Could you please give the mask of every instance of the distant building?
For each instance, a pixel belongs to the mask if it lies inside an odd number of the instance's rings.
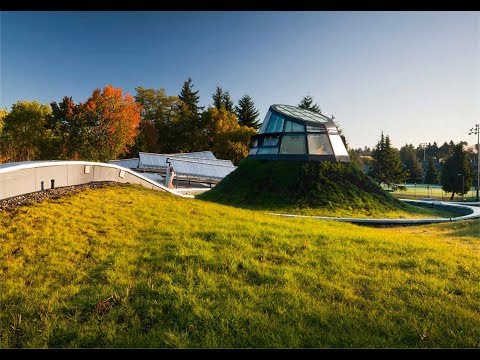
[[[322,114],[292,106],[290,105],[271,105],[258,134],[252,136],[248,158],[256,159],[279,160],[307,160],[341,162],[349,162],[350,158],[346,148],[335,124],[332,119]]]

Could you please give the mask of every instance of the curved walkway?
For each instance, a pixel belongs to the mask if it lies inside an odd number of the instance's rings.
[[[138,184],[151,189],[163,191],[186,198],[193,198],[193,195],[179,193],[174,189],[170,189],[159,183],[129,169],[113,164],[84,161],[36,161],[32,162],[12,163],[0,165],[0,200],[16,196],[30,193],[53,187],[60,187],[84,184],[94,181],[113,181],[121,183],[127,183]]]
[[[315,219],[346,222],[357,224],[382,225],[416,225],[438,223],[451,222],[464,220],[479,219],[480,217],[480,208],[475,206],[460,204],[453,204],[440,201],[410,200],[403,199],[399,199],[402,201],[426,207],[435,208],[442,208],[459,213],[459,217],[445,218],[436,218],[414,219],[404,219],[358,218],[329,217],[287,214],[269,213],[272,215],[287,217],[311,218]]]

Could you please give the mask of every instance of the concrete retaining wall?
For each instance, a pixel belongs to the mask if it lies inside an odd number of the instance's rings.
[[[53,183],[54,188],[60,187],[84,184],[94,181],[112,181],[122,183],[138,184],[148,188],[168,192],[179,196],[191,198],[193,196],[180,194],[158,183],[128,169],[112,164],[81,161],[47,161],[24,164],[20,164],[0,169],[0,200],[41,190],[51,188]]]

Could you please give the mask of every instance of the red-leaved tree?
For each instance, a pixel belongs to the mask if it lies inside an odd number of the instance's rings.
[[[76,142],[79,145],[74,158],[102,161],[106,161],[113,159],[126,152],[129,147],[133,145],[139,128],[141,107],[129,93],[123,93],[122,89],[109,85],[104,87],[103,92],[99,89],[94,90],[89,99],[84,103],[79,104],[79,120],[80,125],[77,135],[80,141]]]

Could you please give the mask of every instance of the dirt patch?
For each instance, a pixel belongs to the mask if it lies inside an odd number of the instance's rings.
[[[0,200],[0,212],[5,211],[11,211],[20,206],[21,206],[36,202],[41,202],[48,198],[56,199],[67,194],[75,193],[89,189],[93,189],[104,188],[113,184],[119,184],[111,181],[105,181],[103,182],[91,182],[86,184],[48,189],[41,191],[17,196],[2,200]]]

